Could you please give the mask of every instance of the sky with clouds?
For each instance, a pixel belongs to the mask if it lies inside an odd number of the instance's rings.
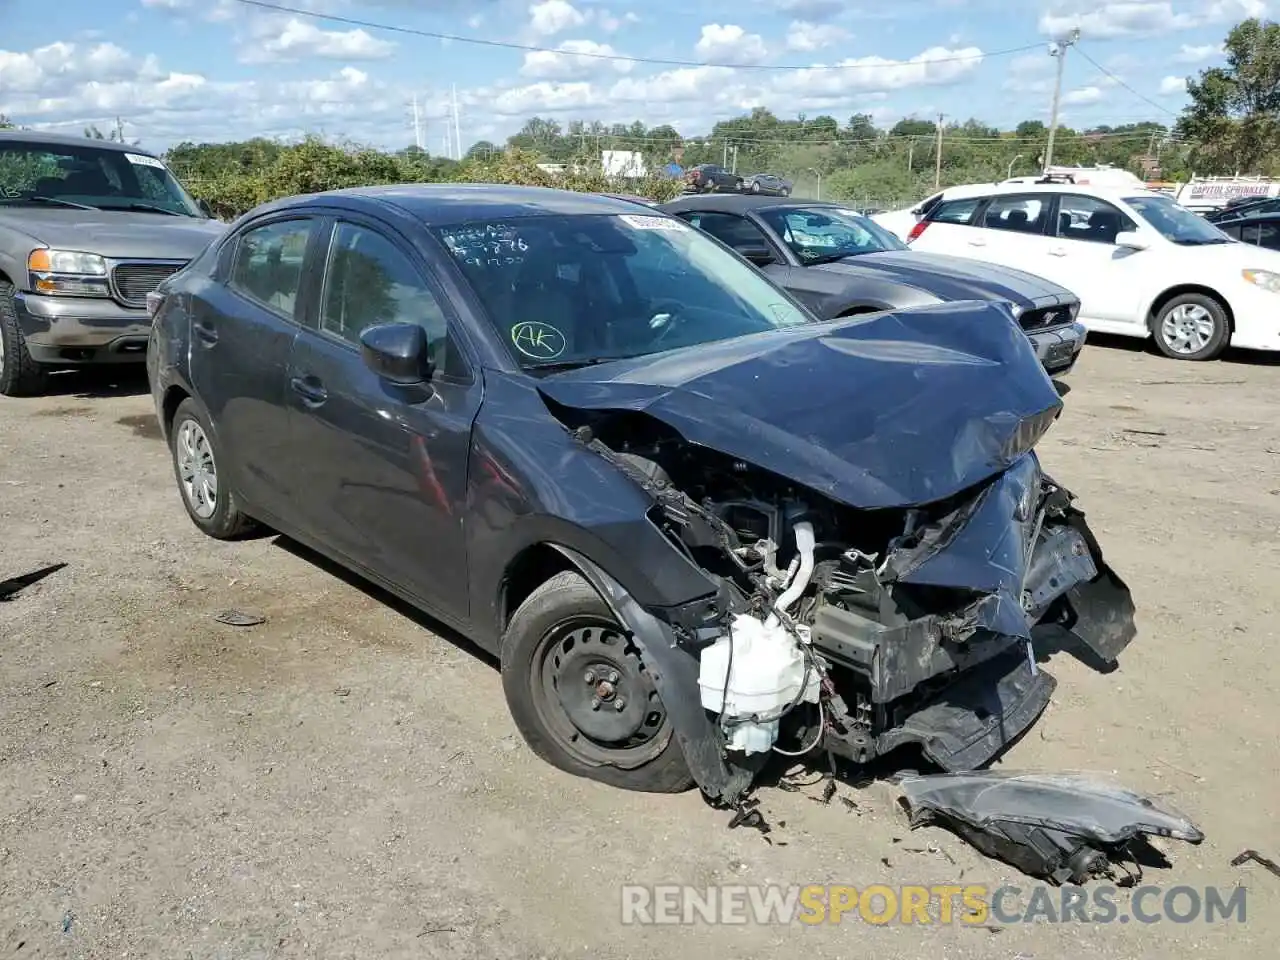
[[[1185,101],[1185,77],[1217,62],[1227,29],[1245,16],[1280,16],[1280,0],[749,0],[698,8],[677,0],[193,0],[0,0],[0,111],[21,124],[75,132],[90,122],[106,129],[120,116],[126,136],[160,150],[176,142],[300,136],[308,131],[396,148],[413,143],[415,97],[424,144],[432,153],[444,153],[449,105],[455,87],[463,148],[480,139],[502,140],[532,116],[673,125],[684,135],[705,134],[713,123],[763,105],[781,116],[868,113],[886,125],[906,116],[976,118],[1001,127],[1048,116],[1055,65],[1047,42],[1078,26],[1082,38],[1065,63],[1063,120],[1076,126],[1173,119]],[[392,32],[351,22],[365,21],[402,28]],[[300,12],[267,9],[274,3]]]

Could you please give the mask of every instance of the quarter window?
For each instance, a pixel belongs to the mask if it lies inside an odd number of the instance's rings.
[[[988,205],[983,217],[983,226],[990,229],[1036,234],[1043,234],[1048,206],[1048,197],[1039,196],[1014,195],[997,197]]]
[[[928,217],[930,221],[934,222],[958,224],[969,224],[982,198],[968,198],[943,202],[936,207]]]
[[[684,215],[685,219],[694,226],[715,237],[731,248],[740,249],[746,247],[768,247],[768,241],[761,230],[745,218],[736,215],[713,212],[697,212]]]
[[[233,288],[263,305],[289,318],[293,317],[302,278],[306,248],[313,224],[311,219],[294,219],[276,222],[248,230],[240,236],[234,255],[230,283]]]
[[[457,375],[460,358],[451,346],[447,320],[438,299],[410,259],[382,234],[368,228],[348,223],[339,223],[335,229],[330,249],[320,316],[321,330],[357,346],[361,333],[368,327],[383,323],[412,323],[421,326],[427,334],[429,356],[433,369],[440,373]]]
[[[1057,221],[1057,235],[1061,238],[1108,244],[1114,244],[1119,233],[1138,229],[1133,220],[1112,204],[1096,198],[1078,195],[1065,194],[1060,197]]]

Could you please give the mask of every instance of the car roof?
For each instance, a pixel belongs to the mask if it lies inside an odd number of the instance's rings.
[[[263,205],[262,211],[308,206],[326,202],[339,206],[358,207],[370,202],[393,206],[429,227],[472,221],[510,219],[549,215],[583,215],[636,214],[638,203],[605,195],[543,187],[474,183],[434,183],[355,187],[287,198]]]
[[[660,209],[702,209],[714,211],[741,212],[763,207],[787,207],[792,208],[815,207],[842,207],[838,204],[828,201],[810,200],[793,197],[767,196],[747,194],[706,194],[704,195],[687,195],[679,197],[662,205]]]
[[[1273,212],[1249,213],[1244,213],[1239,216],[1217,221],[1215,225],[1221,227],[1231,225],[1246,225],[1251,223],[1280,220],[1280,212]]]
[[[23,142],[41,146],[60,147],[68,146],[98,149],[116,152],[126,152],[156,157],[155,153],[144,148],[108,140],[33,130],[7,129],[0,132],[0,144],[11,142]]]

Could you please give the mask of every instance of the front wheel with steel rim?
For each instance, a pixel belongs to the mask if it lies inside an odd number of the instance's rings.
[[[501,655],[503,686],[514,721],[530,748],[546,761],[566,772],[626,789],[645,792],[681,792],[694,784],[665,708],[634,640],[622,630],[597,592],[576,572],[563,572],[546,581],[526,599],[512,617],[503,640]]]
[[[168,431],[175,474],[184,506],[193,522],[206,534],[217,539],[233,539],[251,530],[255,524],[239,507],[233,494],[219,473],[219,456],[207,415],[201,406],[192,398],[186,398],[178,407]]]
[[[1230,336],[1230,326],[1224,306],[1213,297],[1198,293],[1187,293],[1175,297],[1160,306],[1152,317],[1152,332],[1157,348],[1165,355],[1175,359],[1202,361],[1215,359],[1226,349]]]

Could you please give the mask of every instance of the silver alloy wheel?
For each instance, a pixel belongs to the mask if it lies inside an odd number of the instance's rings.
[[[193,513],[201,519],[209,519],[217,508],[217,473],[211,445],[201,426],[195,420],[187,419],[180,425],[175,442],[176,458],[183,495]]]
[[[1184,355],[1192,355],[1200,352],[1208,346],[1215,333],[1215,321],[1210,311],[1203,306],[1195,303],[1184,303],[1167,312],[1164,317],[1161,326],[1161,334],[1166,344],[1176,353]]]

